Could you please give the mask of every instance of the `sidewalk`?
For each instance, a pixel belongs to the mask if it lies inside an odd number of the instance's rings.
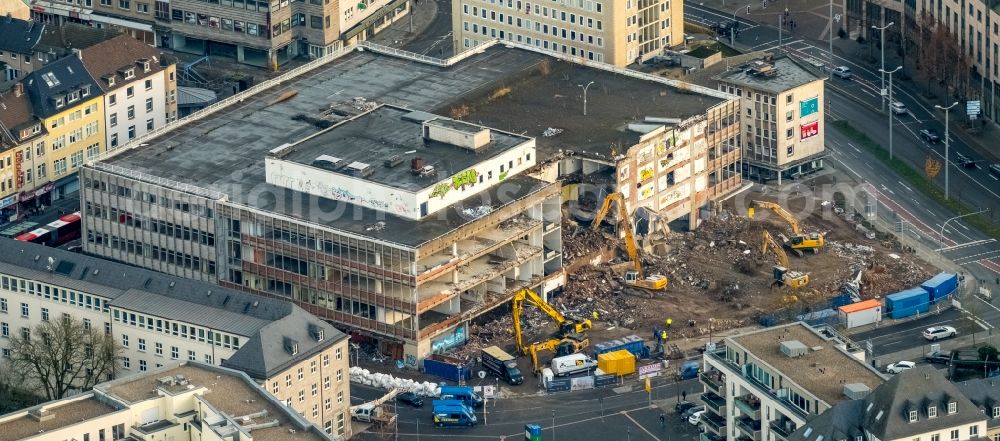
[[[782,42],[804,39],[808,40],[820,49],[827,49],[830,32],[829,19],[830,3],[826,0],[768,0],[763,7],[760,1],[750,2],[751,14],[746,14],[747,2],[737,2],[722,0],[702,0],[700,4],[729,15],[736,11],[738,19],[749,20],[776,29],[782,21]],[[995,123],[987,121],[978,133],[972,133],[962,124],[956,123],[960,114],[964,119],[964,112],[960,110],[952,114],[952,134],[959,138],[975,151],[976,155],[989,162],[1000,162],[1000,150],[992,147],[999,129]],[[933,109],[935,105],[948,105],[957,100],[946,96],[939,90],[932,90],[934,98],[927,98],[925,85],[918,78],[913,59],[909,54],[916,53],[917,48],[908,46],[904,74],[897,77],[894,86],[904,90],[918,99],[925,108]],[[835,54],[876,70],[882,66],[877,41],[870,49],[867,40],[863,45],[849,38],[839,38],[834,34],[833,46]],[[763,47],[775,46],[776,42],[768,42],[769,38],[760,38],[753,29],[743,28],[737,37],[735,47],[744,52]],[[891,45],[887,43],[890,49],[886,54],[885,66],[896,66],[900,64],[900,58],[897,53],[898,43]],[[844,13],[838,4],[834,3],[833,12],[835,16]],[[787,20],[781,20],[787,8]],[[943,111],[936,115],[943,120]],[[837,22],[833,32],[837,32]]]

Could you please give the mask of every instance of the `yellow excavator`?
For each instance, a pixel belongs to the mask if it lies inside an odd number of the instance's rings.
[[[755,212],[755,207],[769,209],[786,221],[791,226],[793,234],[792,237],[787,237],[782,234],[778,234],[785,246],[789,247],[794,252],[800,257],[803,255],[802,250],[810,250],[814,253],[818,253],[819,249],[825,246],[825,239],[823,234],[819,233],[803,233],[798,220],[790,213],[776,203],[765,201],[754,200],[751,207],[748,208],[748,217],[753,220]]]
[[[789,264],[788,257],[782,248],[766,230],[761,233],[761,254],[766,256],[769,249],[774,253],[778,260],[779,265],[773,266],[773,273],[776,284],[787,286],[796,289],[806,286],[810,282],[809,274],[798,271],[793,271],[788,268]]]
[[[522,354],[531,356],[534,371],[538,371],[537,353],[544,350],[556,351],[558,356],[567,355],[578,352],[589,346],[589,340],[585,333],[592,328],[592,322],[588,319],[569,319],[549,304],[536,293],[529,289],[523,289],[515,293],[512,302],[512,311],[516,346]],[[528,345],[524,343],[521,325],[521,315],[525,301],[534,305],[555,321],[559,328],[559,337],[542,342]]]
[[[633,231],[631,227],[630,218],[621,193],[616,192],[608,194],[593,221],[591,228],[595,231],[599,230],[601,223],[608,213],[613,202],[617,202],[619,217],[619,226],[624,230],[626,250],[634,268],[624,274],[624,280],[627,285],[648,290],[660,291],[666,288],[668,280],[665,276],[657,274],[645,276],[638,254],[638,249]]]

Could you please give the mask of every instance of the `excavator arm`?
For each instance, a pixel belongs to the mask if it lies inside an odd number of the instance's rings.
[[[590,329],[593,326],[590,320],[575,321],[569,320],[562,314],[543,299],[536,293],[529,289],[523,289],[514,294],[512,305],[512,310],[515,334],[516,345],[521,352],[527,355],[530,348],[524,345],[520,319],[524,302],[527,302],[537,307],[556,322],[560,329],[560,333],[577,332],[583,332]]]
[[[631,228],[628,211],[625,205],[623,195],[617,192],[609,193],[604,200],[601,208],[598,212],[593,221],[591,228],[596,231],[599,230],[601,223],[608,213],[613,202],[617,202],[619,223],[624,222],[625,224],[622,228],[625,233],[625,245],[628,256],[638,274],[639,281],[645,277],[644,272],[638,254],[638,247],[634,235]]]
[[[761,252],[765,257],[769,248],[773,251],[778,260],[779,264],[784,267],[788,267],[789,263],[787,255],[782,248],[766,230],[761,233],[762,238],[761,243]]]
[[[765,201],[753,200],[752,204],[758,207],[769,209],[786,221],[791,227],[794,235],[802,235],[799,222],[793,215],[776,203]],[[748,212],[750,218],[753,218],[753,211]]]

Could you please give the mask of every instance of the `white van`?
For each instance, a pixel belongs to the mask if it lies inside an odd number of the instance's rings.
[[[565,376],[594,369],[597,367],[597,361],[584,354],[578,353],[552,359],[551,364],[551,369],[555,376]]]

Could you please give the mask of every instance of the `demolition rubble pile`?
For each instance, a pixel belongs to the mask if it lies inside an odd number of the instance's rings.
[[[577,258],[588,255],[597,251],[602,247],[607,246],[613,239],[606,238],[602,233],[569,221],[564,221],[562,226],[563,244],[563,258],[567,264]]]

